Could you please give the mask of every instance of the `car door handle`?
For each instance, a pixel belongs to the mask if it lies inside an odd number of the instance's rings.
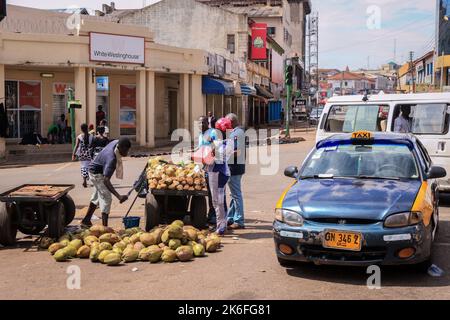
[[[438,151],[444,152],[445,150],[446,144],[447,143],[443,141],[439,141],[438,144]]]

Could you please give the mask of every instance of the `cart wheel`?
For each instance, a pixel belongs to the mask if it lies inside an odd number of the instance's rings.
[[[204,196],[193,196],[191,202],[191,217],[192,225],[198,229],[203,229],[206,227],[207,223],[207,204],[206,200]]]
[[[65,226],[67,226],[72,222],[75,217],[76,211],[76,207],[74,202],[71,196],[67,194],[64,196],[60,198],[62,199],[60,199],[64,206],[65,212]]]
[[[14,211],[11,206],[7,205],[6,203],[0,202],[0,244],[4,246],[10,246],[16,244],[17,225],[14,224],[13,219],[13,215]]]
[[[46,208],[47,215],[48,219],[48,229],[49,237],[54,239],[58,238],[63,234],[65,226],[65,212],[63,202],[59,202],[55,204]]]
[[[149,231],[156,226],[158,226],[160,222],[161,210],[159,205],[154,195],[150,193],[148,193],[146,197],[146,207],[145,205],[146,212],[146,229],[147,233]]]
[[[21,204],[22,222],[23,223],[18,225],[18,230],[22,233],[28,235],[39,235],[42,230],[46,227],[46,222],[38,223],[41,221],[40,217],[36,217],[36,212],[39,212],[39,203],[28,203],[26,204]],[[25,220],[32,221],[34,225],[22,225]],[[11,205],[11,209],[15,211],[15,205]]]

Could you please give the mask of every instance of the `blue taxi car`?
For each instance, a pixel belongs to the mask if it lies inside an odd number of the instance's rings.
[[[374,264],[383,265],[412,264],[426,268],[430,264],[432,245],[439,220],[437,179],[447,176],[445,169],[433,165],[427,152],[418,139],[411,135],[361,132],[351,134],[339,134],[319,142],[307,157],[301,168],[289,167],[285,170],[285,175],[294,179],[293,184],[284,191],[276,206],[273,228],[276,252],[280,265],[287,266],[296,261],[320,264],[366,266]]]

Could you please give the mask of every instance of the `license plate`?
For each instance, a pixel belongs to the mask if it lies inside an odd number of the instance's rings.
[[[361,251],[361,243],[362,237],[361,233],[351,232],[335,231],[329,230],[324,232],[323,241],[323,246],[327,248],[331,248],[338,249],[354,251]]]

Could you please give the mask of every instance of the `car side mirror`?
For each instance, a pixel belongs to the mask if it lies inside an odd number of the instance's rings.
[[[284,174],[287,177],[292,178],[296,178],[298,173],[298,168],[294,166],[290,166],[285,169]]]
[[[445,169],[439,166],[432,166],[429,170],[427,174],[427,178],[430,179],[435,179],[442,178],[446,177],[447,174]]]

